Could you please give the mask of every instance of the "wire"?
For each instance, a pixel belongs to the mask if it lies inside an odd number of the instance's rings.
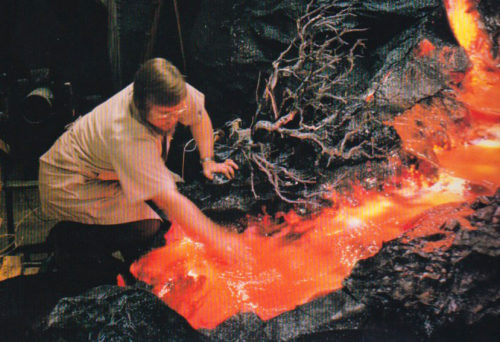
[[[30,201],[25,193],[25,192],[22,191],[20,192],[23,199],[23,201],[26,205],[31,211],[36,212],[39,208],[40,210],[40,206],[33,208],[30,203],[32,201]],[[49,222],[53,221],[53,219],[49,219],[47,218],[42,215],[35,213],[35,217],[42,222]]]
[[[3,238],[14,238],[14,242],[13,240],[8,246],[1,250],[0,251],[0,258],[2,258],[7,255],[11,248],[16,245],[15,236],[15,234],[2,234],[1,236],[0,234],[0,239]]]
[[[195,151],[197,147],[196,143],[194,139],[190,139],[184,146],[183,151],[182,162],[181,177],[184,179],[185,158],[186,152],[188,152],[190,153]],[[214,139],[214,143],[218,140],[219,134],[219,133],[220,132],[217,131],[213,132]],[[188,149],[189,144],[193,143],[191,142],[195,142],[194,146],[189,150]]]
[[[29,210],[16,224],[14,228],[14,234],[4,234],[0,235],[0,239],[3,238],[14,238],[14,240],[6,247],[0,250],[0,257],[5,257],[3,256],[8,255],[12,247],[17,247],[22,245],[23,240],[22,238],[20,242],[16,240],[16,234],[21,224],[27,220],[30,216],[34,216],[38,220],[42,222],[51,222],[52,220],[44,218],[39,212],[40,210],[40,206],[33,208],[29,199],[24,191],[20,191],[21,196],[24,203]]]
[[[186,152],[191,152],[195,151],[197,147],[196,142],[194,145],[189,151],[188,149],[188,145],[196,140],[192,139],[185,144],[183,150],[182,163],[181,176],[183,180],[184,178],[185,159]]]
[[[21,242],[16,239],[17,235],[16,233],[21,224],[29,217],[35,213],[39,208],[40,207],[38,207],[34,209],[30,209],[28,213],[23,216],[17,223],[14,228],[14,234],[6,234],[0,235],[0,238],[13,238],[14,240],[6,247],[0,251],[0,257],[2,257],[6,255],[8,255],[8,253],[12,247],[12,246],[17,247],[18,247],[23,244],[22,243],[24,239],[21,239]],[[36,214],[35,217],[37,217]]]
[[[30,209],[27,214],[24,215],[17,223],[14,228],[14,232],[18,232],[17,231],[19,227],[25,220],[36,212],[40,207],[38,207],[34,209]],[[17,247],[21,245],[24,240],[25,239],[21,239],[21,241],[14,241],[16,246]],[[37,217],[39,216],[35,215],[33,216]]]

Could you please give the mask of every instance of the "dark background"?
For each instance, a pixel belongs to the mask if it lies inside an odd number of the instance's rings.
[[[296,19],[304,13],[308,0],[188,0],[178,1],[185,59],[182,58],[173,0],[163,0],[156,32],[152,34],[153,19],[158,0],[3,0],[0,6],[0,115],[0,138],[11,146],[11,158],[17,159],[21,165],[17,174],[28,173],[27,178],[33,178],[37,168],[37,159],[63,131],[66,124],[87,112],[130,83],[136,70],[146,57],[163,57],[169,59],[184,73],[188,82],[205,94],[206,107],[216,128],[235,118],[242,118],[244,127],[249,125],[256,110],[257,84],[265,82],[273,62],[296,35]],[[367,28],[362,34],[367,43],[366,56],[358,65],[359,83],[366,82],[372,78],[383,62],[395,36],[418,27],[425,21],[437,31],[442,24],[446,36],[453,41],[446,23],[442,18],[444,12],[441,1],[435,0],[405,1],[339,1],[339,7],[351,4],[359,6],[356,15],[348,25]],[[54,114],[34,125],[26,123],[23,99],[31,90],[41,86],[50,87],[54,92]],[[169,163],[174,171],[179,171],[183,145],[190,137],[188,130],[178,129],[170,155]],[[50,75],[41,80],[33,76],[40,69],[48,71]],[[192,153],[186,160],[196,166],[197,154]],[[110,36],[119,42],[112,51]],[[194,174],[198,173],[198,166],[190,169]],[[65,84],[71,84],[71,97]],[[146,53],[147,44],[153,47]],[[113,55],[119,55],[119,60],[113,59]],[[441,18],[431,23],[436,16]]]

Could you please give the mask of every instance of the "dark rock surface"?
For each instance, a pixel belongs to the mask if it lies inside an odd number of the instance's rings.
[[[209,110],[214,113],[216,123],[222,124],[235,117],[239,117],[249,122],[256,109],[255,94],[260,72],[262,81],[269,76],[271,64],[295,37],[296,31],[296,20],[304,13],[309,0],[285,0],[275,1],[239,0],[235,1],[223,0],[202,0],[199,13],[194,22],[188,42],[190,61],[190,80],[206,94]],[[437,0],[405,1],[332,1],[318,0],[316,4],[329,4],[334,3],[338,11],[350,5],[356,8],[353,17],[344,22],[345,27],[355,27],[368,29],[363,33],[369,49],[383,45],[412,26],[437,17],[442,22],[444,11],[442,2]],[[357,82],[363,82],[372,77],[365,74]],[[373,65],[373,58],[369,58],[369,64]]]
[[[289,341],[319,333],[330,332],[332,336],[361,336],[365,334],[362,327],[367,318],[365,305],[353,299],[347,292],[337,291],[326,296],[317,299],[267,321],[263,321],[252,313],[239,314],[234,316],[222,323],[217,328],[210,330],[201,330],[205,334],[216,341],[232,341],[236,342],[255,341]],[[355,333],[349,333],[349,332],[359,330]]]
[[[441,227],[443,233],[414,239],[406,243],[400,239],[387,243],[375,257],[359,262],[344,284],[354,297],[395,322],[409,322],[412,329],[423,337],[437,339],[444,338],[465,340],[480,339],[485,340],[500,333],[498,323],[500,316],[500,226],[499,218],[500,190],[493,196],[480,198],[471,206],[477,210],[468,219],[477,229],[471,230],[463,229],[457,221],[448,222]],[[445,232],[454,231],[455,236],[451,247],[425,252],[422,247],[431,241],[435,242],[446,239]]]
[[[420,101],[433,97],[445,89],[449,89],[451,85],[456,85],[457,81],[454,76],[465,73],[468,63],[468,59],[463,49],[436,36],[424,25],[412,26],[412,27],[398,35],[391,41],[375,50],[375,55],[383,59],[383,63],[372,79],[368,93],[373,93],[374,99],[374,105],[377,111],[396,114],[410,108]],[[426,55],[422,51],[426,45],[435,48]]]
[[[194,24],[188,44],[192,67],[190,79],[206,96],[208,110],[213,113],[212,118],[217,127],[232,118],[241,117],[249,119],[255,110],[255,95],[259,73],[269,68],[272,62],[289,43],[295,35],[295,20],[304,12],[307,0],[204,0],[201,4],[199,14]]]
[[[167,307],[154,295],[143,290],[110,286],[99,286],[79,296],[61,299],[51,312],[38,327],[37,335],[33,336],[33,340],[42,341],[112,341],[143,342],[150,341],[187,342],[206,341],[205,337],[194,330],[183,317]]]

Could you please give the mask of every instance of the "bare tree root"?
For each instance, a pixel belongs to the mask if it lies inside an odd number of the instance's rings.
[[[312,0],[307,7],[306,14],[297,19],[297,36],[272,65],[272,72],[263,86],[262,97],[258,99],[258,108],[251,127],[251,131],[240,129],[239,122],[230,123],[231,136],[235,136],[232,147],[225,151],[228,156],[240,150],[241,160],[249,165],[249,179],[253,196],[258,197],[259,191],[269,190],[269,186],[257,186],[257,183],[269,184],[279,199],[288,203],[303,203],[312,201],[321,194],[316,185],[323,181],[324,170],[374,159],[386,158],[392,146],[386,137],[387,127],[375,119],[366,102],[352,87],[352,73],[358,58],[363,51],[364,43],[359,37],[364,30],[343,25],[354,13],[353,7],[339,6],[337,1],[324,2]]]

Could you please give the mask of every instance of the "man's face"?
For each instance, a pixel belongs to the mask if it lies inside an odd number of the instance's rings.
[[[150,124],[163,131],[167,132],[174,128],[178,121],[181,115],[184,115],[187,109],[186,103],[185,99],[178,104],[174,106],[166,106],[150,104],[149,111],[147,116],[147,120]]]

